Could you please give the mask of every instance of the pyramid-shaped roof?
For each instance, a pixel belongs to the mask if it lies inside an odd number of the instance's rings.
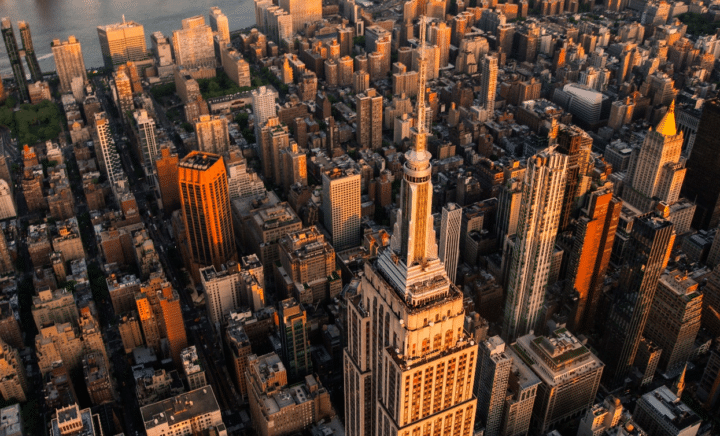
[[[677,131],[675,115],[674,110],[675,106],[674,99],[668,109],[668,110],[656,128],[656,131],[664,136],[673,136],[677,135]]]

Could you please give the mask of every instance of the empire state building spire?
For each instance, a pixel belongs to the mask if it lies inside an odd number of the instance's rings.
[[[420,44],[418,64],[418,85],[417,108],[417,118],[415,140],[415,150],[419,153],[425,151],[426,147],[425,116],[426,118],[425,105],[426,79],[427,69],[427,59],[425,51],[425,43],[426,23],[425,16],[422,15],[420,25]]]
[[[431,211],[432,206],[431,155],[426,149],[425,96],[426,71],[425,38],[425,17],[421,17],[420,35],[419,78],[419,88],[416,111],[417,122],[414,132],[414,147],[405,154],[404,175],[402,180],[400,206],[391,242],[391,249],[379,259],[380,267],[392,281],[394,286],[410,298],[414,295],[425,294],[432,288],[441,293],[448,290],[449,282],[439,287],[420,286],[419,283],[425,283],[429,280],[439,283],[443,278],[447,281],[442,263],[439,259]],[[424,292],[418,292],[419,287]]]

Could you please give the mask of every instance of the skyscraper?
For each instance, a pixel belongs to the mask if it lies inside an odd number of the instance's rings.
[[[204,152],[192,151],[179,162],[179,184],[183,218],[186,231],[190,269],[195,278],[199,281],[198,267],[212,265],[219,269],[221,265],[231,260],[237,260],[237,256],[234,238],[225,165],[221,156]]]
[[[551,147],[542,151],[529,159],[522,186],[523,193],[520,208],[518,225],[512,249],[504,256],[511,256],[509,277],[506,284],[506,299],[503,324],[503,336],[508,342],[536,328],[543,302],[557,232],[565,186],[568,157]]]
[[[134,103],[132,83],[129,73],[122,65],[118,70],[113,73],[113,81],[115,90],[116,104],[120,116],[123,120],[128,119],[132,119],[131,114],[134,109]]]
[[[171,287],[168,282],[168,286],[164,286],[162,290],[158,292],[159,302],[168,342],[170,350],[170,354],[176,366],[182,366],[182,360],[181,356],[182,350],[186,348],[188,344],[179,295],[177,291]]]
[[[663,349],[660,357],[658,367],[667,377],[673,377],[681,373],[695,348],[695,339],[701,325],[701,318],[703,295],[698,288],[698,283],[682,271],[674,270],[663,273],[658,284],[656,293],[651,306],[650,313],[643,335]]]
[[[123,15],[123,22],[96,27],[105,66],[109,70],[113,70],[116,66],[124,64],[129,61],[137,62],[146,61],[149,57],[147,52],[147,48],[143,25],[133,21],[125,21]]]
[[[106,174],[111,186],[115,184],[124,177],[124,172],[114,142],[107,117],[105,112],[100,112],[95,114],[95,121],[98,143],[96,146],[96,154],[101,168]]]
[[[228,43],[230,42],[230,36],[228,18],[216,5],[210,8],[209,20],[211,29],[219,35],[221,41]]]
[[[162,202],[162,206],[163,210],[169,213],[180,208],[180,202],[178,182],[178,167],[179,159],[177,154],[166,144],[160,148],[159,153],[153,156]]]
[[[303,30],[306,24],[311,24],[322,19],[322,0],[279,0],[278,5],[292,16],[293,24],[293,30],[297,32]]]
[[[176,64],[189,70],[202,69],[214,69],[216,64],[212,31],[211,27],[206,24],[203,16],[195,16],[182,20],[182,28],[173,32],[172,43]],[[214,78],[214,70],[212,76]]]
[[[400,207],[390,245],[374,264],[366,264],[359,294],[348,300],[348,346],[345,352],[345,395],[347,436],[419,434],[444,434],[456,436],[469,436],[473,433],[476,403],[472,393],[478,347],[464,330],[463,294],[451,283],[437,254],[437,246],[430,216],[432,193],[430,155],[427,151],[424,124],[424,93],[418,96],[417,109],[419,121],[413,148],[407,152],[401,189]],[[420,84],[425,85],[425,57],[421,50]],[[425,37],[423,29],[420,39],[423,47]]]
[[[259,142],[260,130],[270,117],[274,117],[277,115],[275,102],[277,95],[267,87],[261,86],[251,92],[252,105],[253,111],[255,130],[255,137]]]
[[[5,401],[9,401],[14,400],[20,402],[25,402],[28,390],[28,386],[25,369],[23,362],[18,351],[0,339],[0,373],[2,376],[0,379],[0,394]]]
[[[720,100],[712,99],[704,103],[692,151],[687,162],[687,173],[682,189],[683,196],[696,202],[697,207],[692,224],[694,229],[708,229],[717,227],[720,223],[720,186],[717,182],[720,178],[720,137],[717,133],[717,127],[720,123]]]
[[[455,203],[449,203],[442,207],[442,213],[439,246],[439,258],[444,263],[447,274],[450,280],[454,282],[457,270],[460,247],[460,240],[461,234],[460,230],[462,218],[462,208]]]
[[[67,93],[72,92],[72,82],[74,78],[80,77],[86,82],[87,76],[81,46],[79,42],[72,34],[67,41],[62,42],[58,39],[53,40],[51,45],[57,72],[60,82],[60,89],[62,93]]]
[[[428,39],[430,43],[438,46],[440,55],[439,64],[440,68],[447,67],[449,62],[449,53],[451,37],[451,28],[443,20],[439,23],[433,22],[428,30],[429,32]]]
[[[8,56],[10,61],[10,64],[17,86],[22,101],[29,100],[29,96],[24,68],[18,47],[17,41],[15,37],[13,27],[9,17],[4,17],[1,22],[2,34]]]
[[[605,275],[609,262],[622,205],[622,201],[613,196],[612,187],[607,186],[590,194],[586,206],[582,211],[575,228],[575,236],[567,273],[567,285],[570,291],[576,292],[577,298],[577,305],[573,316],[568,325],[575,331],[594,328],[596,311],[602,291]]]
[[[624,379],[633,364],[640,340],[646,324],[660,277],[667,263],[675,236],[672,223],[650,213],[637,218],[633,224],[626,258],[620,276],[620,285],[615,296],[613,306],[605,323],[605,331],[602,341],[604,352],[604,360],[607,364],[606,376],[610,384],[617,384]]]
[[[155,172],[153,162],[158,154],[157,142],[155,132],[155,121],[148,115],[146,110],[141,109],[133,113],[134,120],[137,133],[138,153],[141,157],[143,168],[146,174],[151,174]]]
[[[498,60],[496,56],[492,55],[485,55],[481,62],[481,98],[486,110],[492,114],[494,111],[495,100],[497,87],[497,78]]]
[[[293,298],[289,298],[278,302],[279,307],[278,315],[280,323],[279,327],[284,359],[288,366],[288,374],[291,379],[300,379],[312,372],[312,363],[310,357],[309,330],[310,330],[305,309],[298,301]]]
[[[278,271],[282,270],[284,279],[275,285],[279,291],[283,286],[289,295],[293,295],[301,304],[312,305],[327,299],[334,299],[342,289],[341,272],[337,267],[335,261],[335,251],[325,239],[323,235],[314,225],[305,229],[285,235],[278,242],[279,248],[280,266],[276,267]]]
[[[282,181],[282,174],[281,151],[290,147],[290,135],[288,126],[280,124],[279,118],[273,116],[266,121],[260,129],[260,135],[256,138],[259,146],[263,172],[266,181],[280,185]]]
[[[238,262],[230,262],[218,268],[214,266],[209,266],[201,269],[200,274],[202,286],[206,296],[206,305],[211,323],[218,325],[222,324],[228,314],[240,307],[241,301],[241,283],[242,277],[240,273],[240,268]]]
[[[678,201],[686,170],[684,161],[681,157],[683,138],[682,131],[678,132],[676,126],[673,101],[664,117],[654,130],[647,132],[639,153],[633,156],[627,176],[628,183],[624,185],[622,198],[632,206],[644,213],[650,212],[659,200],[670,206]]]
[[[567,230],[576,207],[577,199],[585,194],[590,184],[590,179],[588,175],[592,167],[590,155],[592,147],[592,139],[588,133],[576,126],[558,125],[557,140],[559,152],[568,156],[565,190],[559,224],[559,231]]]
[[[513,359],[505,353],[505,344],[499,336],[493,336],[479,344],[477,371],[476,386],[475,390],[478,401],[477,408],[477,417],[484,425],[484,435],[493,436],[501,434],[503,412],[509,377],[511,372]]]
[[[363,93],[359,93],[355,97],[357,115],[356,140],[359,146],[363,148],[370,148],[374,150],[382,147],[382,133],[383,97],[373,88],[369,88]]]
[[[603,372],[604,363],[566,329],[562,328],[553,331],[551,335],[538,337],[533,334],[521,336],[512,346],[513,351],[527,363],[540,380],[533,410],[532,430],[530,434],[546,434],[552,428],[558,424],[579,418],[593,405]]]
[[[161,336],[160,329],[160,321],[155,315],[151,302],[153,296],[151,296],[149,291],[135,293],[135,300],[144,338],[145,338],[145,345],[150,348],[153,348],[155,352],[160,352],[160,347]]]
[[[32,81],[35,82],[42,81],[43,77],[36,54],[34,50],[29,24],[24,21],[19,21],[18,26],[27,65],[31,75]]]
[[[201,115],[199,119],[195,122],[195,128],[198,144],[198,150],[210,153],[221,154],[228,151],[230,140],[229,142],[228,121],[224,116]]]
[[[335,168],[322,174],[323,194],[323,221],[325,228],[329,230],[332,238],[332,244],[336,251],[340,251],[358,246],[360,242],[361,206],[360,200],[361,196],[361,173],[353,168],[340,169]]]

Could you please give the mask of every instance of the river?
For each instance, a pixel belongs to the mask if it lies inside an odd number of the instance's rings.
[[[50,46],[53,39],[66,40],[69,35],[75,35],[81,43],[86,68],[102,67],[103,63],[97,32],[97,26],[121,22],[124,13],[126,20],[136,21],[144,26],[148,49],[150,46],[150,36],[154,31],[159,31],[171,38],[172,31],[181,28],[182,19],[196,15],[204,15],[209,25],[208,17],[210,6],[218,6],[228,18],[231,31],[254,25],[254,0],[0,0],[0,16],[9,17],[13,23],[16,39],[21,47],[17,21],[27,21],[30,27],[36,52],[43,72],[56,70]],[[7,78],[12,74],[4,43],[0,43],[0,75]]]

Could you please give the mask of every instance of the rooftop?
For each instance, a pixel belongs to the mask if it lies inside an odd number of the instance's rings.
[[[201,364],[197,352],[196,346],[190,346],[190,347],[183,349],[181,353],[181,357],[183,364],[183,368],[186,375],[194,374],[202,371]]]
[[[219,406],[214,394],[212,387],[208,385],[202,388],[191,391],[166,400],[161,401],[141,408],[140,411],[146,429],[151,429],[162,424],[166,424],[170,426],[197,417],[211,413],[220,411]]]
[[[583,373],[601,368],[604,364],[572,335],[567,329],[562,328],[557,330],[549,337],[542,336],[540,337],[530,334],[520,337],[513,346],[513,351],[523,359],[524,363],[531,367],[537,375],[549,385],[553,386],[570,380]]]
[[[642,396],[641,401],[664,419],[668,423],[673,427],[679,430],[682,430],[692,426],[700,424],[701,418],[678,398],[670,389],[665,386],[660,387]]]
[[[185,168],[187,168],[204,171],[208,169],[213,165],[219,160],[221,159],[221,156],[215,154],[197,151],[193,151],[180,161],[179,166]]]

